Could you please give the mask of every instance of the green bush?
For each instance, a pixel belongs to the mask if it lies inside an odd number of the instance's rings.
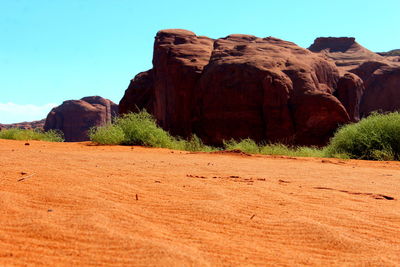
[[[121,128],[124,133],[125,138],[122,144],[127,145],[141,145],[153,147],[173,148],[175,139],[167,132],[158,126],[153,116],[146,112],[147,111],[143,111],[139,113],[132,113],[126,114],[121,117],[116,119],[114,125]]]
[[[64,141],[63,134],[60,132],[53,130],[52,130],[45,132],[44,131],[39,129],[29,130],[22,129],[16,128],[12,128],[10,129],[4,129],[0,131],[0,139],[24,140],[37,140],[53,142],[62,142]]]
[[[334,157],[345,157],[357,159],[376,160],[399,160],[400,146],[400,113],[394,112],[395,113],[383,114],[379,114],[375,113],[357,123],[346,125],[339,129],[331,140],[329,145],[325,149],[327,156]]]
[[[92,128],[90,129],[88,134],[90,139],[93,141],[95,140],[96,143],[104,145],[108,144],[109,145],[117,145],[123,143],[125,139],[125,135],[122,129],[118,126],[111,124],[109,124],[102,127]]]
[[[157,125],[156,121],[152,115],[151,115],[144,110],[138,113],[132,113],[126,114],[117,119],[111,124],[104,126],[92,128],[89,132],[89,136],[92,141],[99,144],[122,145],[141,145],[151,147],[157,147],[174,149],[192,151],[212,151],[214,148],[204,145],[203,143],[197,136],[193,136],[188,140],[179,139],[172,136]]]

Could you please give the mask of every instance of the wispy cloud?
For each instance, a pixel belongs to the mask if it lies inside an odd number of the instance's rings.
[[[0,103],[0,123],[6,124],[27,121],[41,120],[41,119],[45,118],[50,111],[54,107],[58,104],[51,103],[43,105],[23,104],[17,104],[9,102],[10,103]]]

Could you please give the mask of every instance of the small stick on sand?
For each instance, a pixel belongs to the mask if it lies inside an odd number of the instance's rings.
[[[136,194],[136,200],[140,199],[138,198],[138,194]]]
[[[30,175],[29,175],[21,178],[17,180],[19,182],[29,178],[35,175],[35,173]]]

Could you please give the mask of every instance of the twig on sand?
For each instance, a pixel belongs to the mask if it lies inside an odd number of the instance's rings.
[[[25,176],[17,180],[18,182],[23,181],[35,175],[35,173],[32,174],[27,176]]]
[[[251,221],[256,215],[257,214],[253,214],[250,218]]]
[[[136,196],[136,201],[139,200],[138,195],[137,193]]]

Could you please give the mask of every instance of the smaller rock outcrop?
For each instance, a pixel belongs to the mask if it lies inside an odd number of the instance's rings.
[[[362,101],[360,105],[360,115],[363,117],[368,115],[374,111],[380,111],[387,112],[400,111],[400,66],[387,65],[383,65],[376,69],[364,82],[366,88],[363,97]]]
[[[316,91],[307,91],[293,99],[292,105],[294,122],[296,128],[295,143],[303,145],[316,145],[321,146],[326,145],[331,137],[339,126],[349,123],[349,116],[346,111],[346,110],[337,98],[328,93]]]
[[[335,95],[345,107],[349,116],[351,121],[355,122],[359,121],[360,117],[360,113],[359,111],[360,107],[360,103],[365,90],[363,81],[356,75],[351,73],[347,73],[340,78],[337,85],[337,89]]]
[[[91,127],[104,125],[105,124],[111,122],[112,118],[118,115],[118,106],[110,100],[97,96],[93,96],[89,97],[85,97],[80,100],[72,100],[64,101],[60,106],[53,108],[48,115],[44,126],[44,130],[58,130],[63,132],[66,142],[85,141],[89,140],[88,131]]]
[[[384,62],[374,61],[368,61],[361,64],[361,65],[353,69],[349,70],[350,72],[355,74],[361,78],[365,83],[375,71],[380,68],[384,66],[388,66],[388,64]]]

